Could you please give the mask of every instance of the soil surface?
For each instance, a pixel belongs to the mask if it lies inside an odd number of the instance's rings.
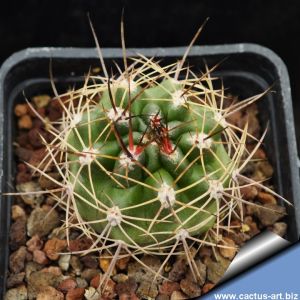
[[[162,274],[170,280],[155,279],[152,285],[153,275],[135,261],[125,258],[118,261],[112,276],[107,283],[104,293],[100,296],[97,290],[102,274],[108,269],[110,260],[95,253],[82,256],[72,252],[88,249],[93,242],[76,231],[71,232],[69,245],[65,233],[61,228],[64,218],[64,212],[51,197],[43,194],[16,196],[11,211],[12,222],[10,230],[10,248],[9,267],[5,300],[37,299],[42,300],[76,300],[85,299],[89,300],[108,299],[158,299],[162,300],[189,299],[206,293],[217,284],[237,252],[235,247],[239,247],[266,228],[284,237],[288,227],[283,220],[285,213],[285,208],[281,206],[273,195],[250,185],[242,190],[245,199],[261,206],[244,205],[244,222],[232,218],[231,225],[233,229],[221,231],[224,243],[233,248],[217,250],[204,246],[194,251],[194,258],[199,270],[200,277],[196,283],[185,258],[180,256],[166,264]],[[27,104],[16,104],[15,109],[18,130],[15,142],[15,151],[17,163],[17,170],[15,181],[17,191],[23,193],[56,187],[46,176],[41,178],[28,167],[27,163],[37,167],[46,153],[41,137],[48,142],[52,138],[46,130],[47,125],[39,119]],[[265,150],[261,147],[256,152],[244,173],[244,175],[259,181],[272,188],[271,181],[273,169],[269,162]],[[231,115],[229,121],[242,129],[249,120],[249,132],[258,139],[261,134],[257,107],[254,103],[245,110]],[[47,95],[39,95],[31,99],[31,103],[41,116],[51,121],[59,120],[62,113],[60,104]],[[161,262],[158,257],[140,256],[143,263],[155,269],[159,269]],[[60,181],[60,176],[52,169],[47,168],[48,175]],[[249,140],[247,146],[250,150],[255,146]]]

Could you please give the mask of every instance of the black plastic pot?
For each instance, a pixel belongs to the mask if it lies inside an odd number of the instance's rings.
[[[269,93],[259,102],[260,120],[264,127],[270,121],[270,131],[265,139],[266,151],[275,171],[273,181],[276,190],[295,205],[287,207],[288,215],[288,231],[286,239],[292,243],[298,241],[300,233],[300,186],[297,154],[289,80],[286,68],[281,59],[270,50],[257,45],[249,44],[237,44],[233,45],[193,47],[188,58],[189,64],[194,66],[195,70],[203,70],[204,62],[211,66],[221,61],[224,57],[228,57],[214,73],[223,79],[225,86],[230,88],[231,93],[238,96],[242,99],[264,91],[272,84],[275,93]],[[51,92],[49,80],[49,62],[52,57],[53,71],[58,88],[63,92],[69,86],[82,80],[84,73],[88,72],[89,68],[99,66],[99,60],[95,49],[49,48],[35,48],[22,51],[13,55],[3,64],[0,74],[0,152],[1,188],[2,192],[7,192],[12,185],[15,172],[15,164],[12,145],[16,129],[13,108],[16,103],[24,101],[23,90],[27,97],[40,93]],[[5,287],[5,279],[8,268],[10,212],[11,198],[1,196],[0,205],[0,295],[4,295]],[[164,63],[173,62],[184,54],[185,48],[152,48],[150,49],[128,49],[128,55],[134,56],[138,52],[150,57],[163,58]],[[104,57],[109,69],[116,62],[122,65],[122,49],[103,49]]]

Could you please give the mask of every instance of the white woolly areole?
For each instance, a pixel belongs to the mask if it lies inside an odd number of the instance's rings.
[[[238,177],[240,174],[238,169],[235,170],[234,169],[231,175],[231,176],[234,181],[238,181]]]
[[[199,150],[206,149],[210,149],[212,145],[213,140],[211,139],[213,138],[208,138],[208,135],[204,133],[198,133],[200,134],[196,134],[192,135],[192,144],[195,144],[197,148],[201,149]]]
[[[122,168],[128,168],[129,170],[133,170],[134,168],[135,163],[134,160],[138,160],[139,155],[137,155],[133,153],[130,152],[132,151],[129,151],[131,154],[133,158],[127,157],[129,156],[125,153],[121,153],[120,157],[119,162]],[[135,152],[134,150],[133,152]]]
[[[81,155],[79,157],[79,161],[82,165],[86,165],[90,164],[96,159],[98,151],[96,149],[92,148],[84,148],[82,151]]]
[[[65,187],[66,194],[70,197],[72,197],[74,194],[74,188],[73,184],[72,184],[69,182],[68,181]]]
[[[129,83],[128,85],[128,80],[126,78],[122,78],[118,83],[119,87],[126,89],[128,89],[128,87],[130,87],[130,91],[132,92],[136,91],[138,85],[137,85],[135,81],[131,79],[130,78]]]
[[[76,113],[71,120],[70,125],[72,128],[76,127],[77,124],[81,122],[82,118],[82,114],[80,113]]]
[[[114,108],[116,109],[112,108],[107,112],[107,116],[111,121],[115,121],[119,120],[119,122],[126,122],[126,118],[128,118],[128,112],[126,112],[123,116],[124,109],[120,107],[116,107]]]
[[[224,192],[224,188],[222,182],[218,180],[209,180],[209,186],[210,196],[215,199],[219,199],[222,198],[223,194],[222,193]]]
[[[174,189],[167,184],[165,183],[163,183],[160,188],[158,192],[158,198],[164,208],[168,208],[174,205],[175,201],[176,201]]]
[[[176,237],[176,239],[179,240],[184,241],[182,240],[186,240],[189,236],[189,234],[187,230],[185,229],[181,229],[177,232]]]
[[[118,206],[114,206],[110,208],[109,208],[107,212],[107,216],[106,218],[108,222],[109,222],[112,227],[114,227],[121,224],[122,220],[122,215],[120,210]]]
[[[182,96],[183,92],[182,90],[176,90],[171,96],[173,101],[173,105],[176,107],[177,107],[181,106],[185,104],[185,99],[183,95]]]
[[[220,113],[219,112],[215,112],[214,115],[214,120],[218,123],[224,128],[228,126],[228,125],[227,121],[226,121],[224,116]]]

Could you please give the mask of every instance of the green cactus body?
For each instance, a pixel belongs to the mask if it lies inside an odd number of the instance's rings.
[[[223,128],[217,120],[214,110],[208,104],[197,102],[189,98],[189,93],[183,94],[184,88],[179,81],[165,79],[159,84],[152,85],[144,90],[138,85],[132,85],[129,98],[128,89],[116,81],[111,86],[111,93],[104,85],[99,104],[87,106],[76,122],[67,133],[69,170],[69,181],[72,186],[78,212],[83,220],[90,223],[94,230],[100,234],[110,225],[109,238],[113,240],[121,240],[128,244],[142,246],[158,243],[169,243],[181,229],[185,229],[191,236],[207,232],[215,223],[220,192],[226,187],[229,176],[227,167],[231,160],[221,140],[221,132]]]

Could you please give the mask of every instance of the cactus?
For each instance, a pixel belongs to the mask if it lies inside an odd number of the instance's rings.
[[[46,144],[48,154],[34,170],[54,181],[60,188],[50,192],[66,212],[65,227],[68,235],[71,228],[78,228],[94,242],[89,250],[83,252],[107,250],[112,260],[106,278],[110,276],[117,259],[122,255],[128,255],[140,262],[139,254],[159,255],[164,258],[159,271],[148,270],[159,276],[170,257],[184,252],[195,277],[198,273],[189,248],[196,244],[227,248],[219,234],[220,224],[229,231],[232,216],[243,220],[243,204],[248,202],[243,199],[241,188],[253,184],[283,199],[269,188],[244,176],[242,172],[264,139],[266,130],[258,141],[247,131],[247,127],[240,129],[225,121],[227,117],[261,98],[267,91],[226,107],[224,103],[226,97],[223,86],[216,90],[214,86],[213,68],[206,68],[200,77],[184,65],[190,46],[181,61],[168,65],[161,65],[153,60],[140,55],[131,58],[132,63],[124,56],[125,71],[114,75],[109,76],[99,47],[99,52],[104,76],[93,76],[88,74],[82,87],[59,96],[53,85],[56,96],[63,110],[63,117],[59,123],[44,121],[53,136],[53,142]],[[50,164],[54,164],[63,179],[61,183],[46,175],[46,169]],[[246,149],[245,142],[248,137],[258,142],[251,152]]]

